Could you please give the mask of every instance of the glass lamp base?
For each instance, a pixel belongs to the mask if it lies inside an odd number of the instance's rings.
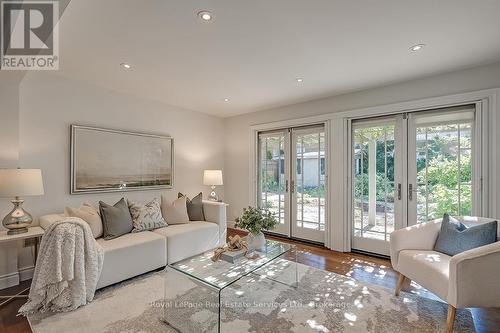
[[[14,207],[12,211],[8,215],[3,218],[2,225],[8,230],[7,235],[13,235],[28,232],[27,226],[30,226],[33,220],[31,215],[23,209],[22,205],[24,201],[17,196],[16,199],[12,200]]]
[[[215,186],[211,186],[212,191],[211,192],[208,198],[208,200],[213,201],[219,201],[218,195],[216,194],[215,190]]]
[[[9,230],[7,233],[7,235],[14,235],[28,232],[28,228],[24,227],[23,228],[13,229]]]

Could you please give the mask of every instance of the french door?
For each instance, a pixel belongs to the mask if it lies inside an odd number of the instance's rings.
[[[314,125],[316,126],[298,127],[259,133],[258,140],[259,161],[258,182],[258,198],[259,206],[271,210],[279,220],[279,225],[272,231],[285,236],[323,243],[326,220],[326,145],[324,125]]]
[[[451,215],[471,215],[478,212],[481,195],[479,164],[480,160],[480,147],[476,133],[477,127],[476,118],[478,112],[475,105],[470,105],[437,110],[417,112],[382,118],[357,120],[352,122],[352,149],[351,153],[352,177],[352,248],[378,254],[389,255],[389,247],[390,233],[396,229],[442,217],[445,212]]]
[[[352,147],[353,165],[352,174],[353,184],[352,215],[352,248],[380,254],[388,254],[388,242],[391,232],[403,226],[403,210],[402,191],[404,170],[403,166],[404,150],[404,120],[402,115],[372,120],[364,120],[353,122],[352,129]]]
[[[412,225],[442,217],[444,213],[459,216],[478,214],[480,210],[481,186],[480,173],[477,167],[480,161],[479,144],[476,140],[475,129],[475,109],[471,106],[452,108],[447,112],[423,112],[410,114],[408,120],[408,145],[411,149],[408,158],[408,176],[410,181],[408,187],[408,224]]]

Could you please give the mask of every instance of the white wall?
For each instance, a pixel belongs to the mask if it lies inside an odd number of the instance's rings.
[[[364,91],[327,98],[270,110],[237,116],[225,119],[225,184],[226,201],[230,204],[228,208],[228,219],[231,220],[241,212],[242,208],[250,203],[249,195],[250,191],[248,178],[249,168],[250,127],[253,125],[313,116],[409,101],[473,91],[500,87],[500,63],[444,74]],[[332,160],[337,165],[329,166],[342,171],[342,164],[345,158],[344,156],[335,156]],[[500,165],[500,154],[494,152],[492,158],[496,160],[496,165]],[[496,132],[500,129],[498,121],[490,128]],[[494,169],[493,171],[500,175],[500,171]],[[500,187],[498,182],[492,186]],[[500,207],[500,201],[495,205]],[[339,129],[336,125],[333,130]]]
[[[30,210],[36,215],[62,210],[65,205],[78,205],[85,200],[96,202],[100,200],[112,202],[125,196],[134,200],[144,200],[159,195],[160,191],[136,191],[120,193],[70,195],[69,124],[80,124],[108,128],[169,135],[174,138],[175,152],[175,160],[174,189],[161,191],[172,198],[177,197],[177,191],[182,191],[192,195],[200,191],[208,192],[208,187],[202,186],[202,173],[205,168],[223,169],[223,120],[209,115],[177,108],[153,101],[140,99],[60,77],[37,73],[28,75],[21,84],[20,121],[20,163],[22,167],[42,168],[45,188],[45,196],[27,199]]]
[[[45,196],[26,198],[25,207],[35,217],[54,212],[61,212],[66,205],[78,206],[84,201],[95,203],[100,200],[113,204],[122,197],[140,201],[150,200],[161,193],[171,198],[176,198],[178,190],[191,196],[201,191],[208,195],[209,188],[202,185],[202,169],[223,169],[223,119],[200,113],[169,106],[158,102],[137,98],[43,72],[32,72],[25,76],[20,86],[19,125],[19,165],[24,168],[42,168],[45,191]],[[175,147],[175,160],[174,189],[160,191],[138,191],[113,193],[70,195],[69,124],[81,124],[109,128],[168,135],[174,137]],[[18,264],[19,270],[32,265],[31,252],[18,246],[20,251]],[[9,273],[0,255],[0,285],[2,275]]]
[[[19,97],[18,80],[4,80],[0,81],[0,160],[0,168],[13,168],[17,167],[18,160],[19,130]],[[18,280],[17,269],[17,244],[13,243],[2,243],[0,246],[0,289],[2,280],[9,284],[17,284]],[[3,198],[0,198],[0,221],[13,207],[11,203]]]

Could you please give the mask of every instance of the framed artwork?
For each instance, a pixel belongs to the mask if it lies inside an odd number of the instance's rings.
[[[173,187],[174,153],[173,138],[166,136],[132,132],[75,125],[71,125],[71,194],[159,189]]]

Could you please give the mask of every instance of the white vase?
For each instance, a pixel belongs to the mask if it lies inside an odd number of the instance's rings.
[[[249,233],[246,237],[246,241],[250,250],[256,250],[265,247],[266,241],[264,234],[261,232],[255,233],[257,234]]]

